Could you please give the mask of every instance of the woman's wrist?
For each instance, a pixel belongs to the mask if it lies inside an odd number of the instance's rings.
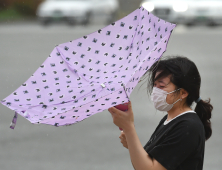
[[[123,129],[123,132],[126,134],[133,131],[135,128],[135,126],[133,122],[131,123]]]

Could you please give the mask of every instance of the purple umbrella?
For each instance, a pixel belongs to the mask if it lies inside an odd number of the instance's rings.
[[[148,12],[145,8],[140,7],[125,17],[97,31],[90,34],[69,42],[61,44],[55,47],[49,56],[30,78],[11,94],[0,102],[16,112],[12,122],[11,127],[13,130],[15,125],[18,114],[24,117],[34,124],[47,124],[57,126],[70,125],[81,121],[99,112],[101,112],[109,108],[129,101],[129,97],[133,89],[145,73],[152,65],[156,61],[160,58],[165,51],[171,34],[176,25],[165,21]]]

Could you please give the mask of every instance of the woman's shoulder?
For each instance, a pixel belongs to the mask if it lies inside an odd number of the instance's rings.
[[[173,125],[171,124],[176,124],[184,122],[182,123],[185,124],[191,124],[195,125],[199,123],[202,123],[199,117],[194,111],[189,111],[191,112],[188,112],[185,114],[180,115],[168,123],[170,124]],[[166,122],[167,117],[167,113],[166,115],[164,115],[162,119],[161,119],[159,123],[162,124],[165,120]]]
[[[191,112],[180,116],[173,121],[172,122],[172,127],[181,129],[185,129],[187,131],[193,131],[193,133],[197,133],[204,132],[204,127],[199,117],[196,113],[192,112]]]
[[[203,124],[202,123],[199,117],[196,112],[189,112],[185,114],[180,116],[179,118],[178,116],[178,122],[184,122],[184,124],[189,124],[195,126],[199,126],[199,124]]]
[[[199,117],[195,112],[192,111],[185,114],[179,116],[168,123],[164,125],[163,130],[169,133],[192,132],[197,134],[204,133],[204,127]],[[167,114],[160,120],[158,127],[164,124],[164,123],[167,118]]]

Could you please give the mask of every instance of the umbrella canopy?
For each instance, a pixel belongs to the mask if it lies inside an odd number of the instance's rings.
[[[11,128],[13,128],[18,114],[24,117],[34,124],[43,123],[58,126],[69,125],[83,120],[97,113],[105,110],[116,105],[124,103],[128,101],[128,97],[141,78],[152,65],[156,61],[160,58],[165,51],[172,31],[176,25],[165,21],[148,12],[145,8],[140,7],[125,17],[97,31],[90,34],[66,43],[56,46],[48,57],[29,79],[10,95],[0,102],[16,112]]]

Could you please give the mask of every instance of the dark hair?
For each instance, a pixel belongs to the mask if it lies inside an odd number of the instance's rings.
[[[188,93],[187,99],[186,100],[186,104],[190,107],[193,103],[194,102],[198,100],[200,96],[200,92],[201,78],[198,70],[196,66],[192,61],[185,57],[181,56],[168,56],[160,60],[155,62],[152,66],[147,72],[149,77],[148,86],[149,93],[151,94],[154,84],[155,80],[160,79],[158,78],[166,77],[170,75],[171,82],[176,86],[176,89],[181,88],[185,89]],[[211,137],[212,133],[211,124],[210,118],[211,120],[211,114],[213,107],[210,103],[210,99],[209,99],[205,101],[201,99],[196,105],[195,111],[201,120],[204,126],[205,132],[205,139],[207,140]],[[160,72],[160,73],[155,79],[156,72]]]

